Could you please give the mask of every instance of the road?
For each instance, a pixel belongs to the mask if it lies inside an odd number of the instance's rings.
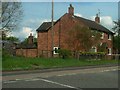
[[[118,88],[118,66],[113,66],[111,67],[104,67],[85,69],[68,70],[58,71],[38,73],[21,74],[19,75],[8,75],[3,76],[2,87],[5,88],[70,88],[82,90],[82,88]]]

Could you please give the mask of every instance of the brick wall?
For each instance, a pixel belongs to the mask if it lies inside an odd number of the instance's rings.
[[[107,43],[108,47],[107,48],[111,48],[113,53],[113,35],[110,41],[108,38],[108,34],[106,33],[104,33],[104,38],[102,39],[101,40],[102,43]],[[106,50],[107,53],[107,49]]]
[[[37,57],[37,49],[16,49],[16,55],[18,56],[31,57]]]
[[[38,44],[38,57],[42,55],[43,53],[43,51],[47,51],[48,49],[47,50],[48,46],[48,35],[47,34],[49,33],[45,32],[41,32],[43,33],[38,33],[37,44],[38,42],[37,46]]]

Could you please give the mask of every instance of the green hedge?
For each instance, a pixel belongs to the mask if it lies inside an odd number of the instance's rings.
[[[85,55],[105,55],[107,53],[103,52],[80,52],[80,54]]]

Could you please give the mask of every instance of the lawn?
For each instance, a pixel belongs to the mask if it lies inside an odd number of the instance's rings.
[[[52,68],[67,67],[72,67],[77,66],[75,67],[81,66],[96,65],[111,64],[117,64],[118,62],[118,60],[89,60],[91,61],[85,60],[79,60],[70,58],[66,59],[56,58],[33,58],[17,57],[12,57],[8,56],[10,57],[3,57],[2,60],[2,69],[3,71],[8,70],[27,70],[31,69],[32,70],[37,69]]]

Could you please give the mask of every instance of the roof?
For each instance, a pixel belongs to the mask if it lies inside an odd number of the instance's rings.
[[[74,16],[75,18],[79,20],[90,28],[94,30],[96,30],[108,33],[113,33],[113,32],[106,28],[100,24],[99,24],[94,21],[83,18],[82,17]]]
[[[74,18],[81,21],[83,23],[90,28],[94,30],[103,31],[101,32],[109,33],[113,34],[113,32],[103,26],[99,24],[94,21],[80,17],[74,15],[74,17],[72,18]],[[41,32],[45,32],[49,30],[49,28],[51,28],[52,23],[50,22],[46,22],[42,23],[42,25],[35,31]],[[59,18],[55,23],[54,21],[54,25],[61,19]],[[62,16],[63,17],[65,14]]]
[[[52,23],[52,22],[43,22],[40,27],[35,31],[40,32],[45,32],[49,30],[50,27],[51,29]],[[61,17],[55,22],[53,22],[54,24],[55,25],[63,16],[67,14],[66,12],[62,17]]]
[[[42,32],[46,32],[49,27],[51,27],[52,23],[50,22],[43,22],[42,25],[35,31]]]

